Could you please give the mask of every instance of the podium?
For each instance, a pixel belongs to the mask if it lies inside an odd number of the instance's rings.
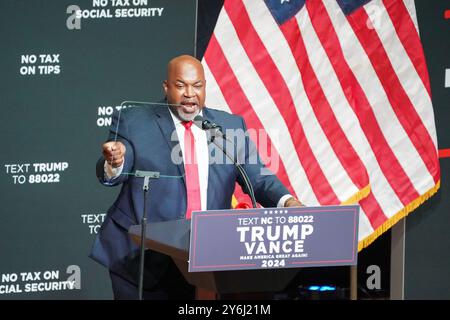
[[[147,248],[167,255],[171,257],[187,281],[192,285],[199,289],[219,294],[223,294],[243,292],[260,292],[279,291],[283,290],[296,275],[300,269],[275,269],[253,270],[212,271],[206,272],[188,272],[189,251],[190,241],[190,220],[174,220],[165,222],[151,223],[147,225],[145,241]],[[140,244],[141,232],[141,225],[134,225],[129,228],[129,233],[132,239],[136,244]]]
[[[146,226],[145,239],[146,248],[165,254],[171,257],[187,281],[200,291],[221,294],[273,292],[282,291],[303,267],[356,265],[357,253],[359,206],[327,206],[321,207],[286,208],[281,210],[275,208],[239,210],[223,210],[194,212],[191,220],[179,220],[151,223]],[[267,260],[261,260],[259,252],[273,248],[274,242],[278,242],[278,250],[283,247],[284,252],[273,255],[273,262],[282,256],[283,264],[277,267],[268,267]],[[139,245],[141,238],[141,225],[134,225],[129,228],[129,233],[133,241]],[[256,238],[259,242],[259,246],[251,246]],[[274,238],[278,229],[278,238]]]

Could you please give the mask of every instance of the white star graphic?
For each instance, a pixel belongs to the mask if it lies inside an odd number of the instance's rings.
[[[283,4],[284,2],[288,2],[291,0],[280,0],[280,4]]]

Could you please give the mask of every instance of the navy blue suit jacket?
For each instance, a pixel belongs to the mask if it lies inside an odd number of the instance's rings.
[[[171,153],[179,147],[175,127],[168,108],[164,106],[148,106],[127,108],[121,112],[117,135],[117,139],[125,145],[126,151],[123,173],[131,173],[136,170],[157,171],[162,175],[179,176],[181,178],[162,178],[150,181],[147,218],[150,223],[185,218],[186,204],[186,192],[183,163],[176,164],[171,161]],[[108,212],[93,245],[91,257],[111,270],[134,282],[137,266],[138,247],[131,240],[127,232],[130,225],[139,224],[143,213],[143,178],[137,178],[131,175],[122,174],[111,183],[104,179],[104,160],[102,156],[97,163],[97,176],[101,183],[108,186],[122,185],[120,193]],[[229,161],[224,164],[210,163],[209,167],[207,197],[207,209],[229,209],[236,181],[243,187],[242,180],[233,164]],[[275,175],[260,175],[263,166],[254,146],[247,137],[244,146],[250,158],[252,154],[257,156],[257,163],[243,165],[252,183],[257,201],[264,207],[275,207],[282,196],[289,193]],[[241,129],[245,131],[246,127],[242,117],[209,108],[203,108],[203,117],[221,125],[224,131],[228,129]],[[157,257],[153,259],[154,266],[153,275],[147,275],[156,281],[166,263]],[[114,140],[118,117],[118,113],[115,113],[108,140]],[[146,258],[146,265],[152,263],[152,258]]]

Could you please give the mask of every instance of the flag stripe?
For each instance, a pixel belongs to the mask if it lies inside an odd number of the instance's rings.
[[[247,123],[251,123],[253,128],[258,129],[264,129],[264,127],[253,110],[250,103],[245,95],[236,78],[232,69],[228,63],[218,42],[214,34],[213,34],[210,41],[204,56],[206,62],[214,77],[222,91],[223,96],[232,113],[240,114]],[[280,161],[280,166],[277,174],[279,178],[283,180],[291,193],[295,195],[296,193],[292,187],[293,185],[290,180],[282,161]],[[267,141],[268,145],[268,149],[274,153],[272,156],[280,158],[276,150],[273,146],[270,136]]]
[[[361,205],[360,209],[359,220],[358,225],[359,223],[358,239],[364,239],[371,235],[374,231],[375,230],[372,226],[369,220],[363,207]],[[364,200],[367,198],[363,199]]]
[[[271,58],[283,79],[293,99],[295,109],[290,111],[293,113],[297,112],[298,117],[303,124],[305,136],[308,141],[310,146],[315,146],[312,150],[332,188],[339,191],[339,197],[340,201],[346,201],[358,197],[361,193],[358,191],[368,185],[368,179],[365,169],[362,164],[358,167],[358,159],[352,159],[353,166],[347,170],[352,169],[351,175],[355,176],[360,176],[361,180],[357,183],[353,183],[343,166],[336,153],[332,143],[341,143],[338,140],[334,139],[333,135],[329,137],[325,135],[325,131],[321,124],[328,118],[332,118],[325,113],[322,113],[324,120],[316,116],[312,106],[304,89],[300,73],[297,67],[296,57],[293,56],[285,37],[276,23],[274,19],[265,19],[263,22],[259,17],[269,15],[268,8],[263,2],[259,1],[244,0],[244,4],[250,19],[254,28]],[[346,147],[350,148],[349,155],[352,155],[351,145],[347,144]],[[329,120],[327,125],[332,126]],[[341,148],[341,152],[347,149]],[[345,139],[341,142],[345,144]],[[342,174],[335,174],[338,172]]]
[[[311,36],[311,29],[315,29],[323,42],[326,41],[327,48],[332,48],[339,49],[339,45],[333,32],[333,27],[328,19],[326,21],[327,13],[322,6],[311,6],[307,4],[308,10],[314,23],[314,28],[311,24],[312,22],[306,17],[298,17],[298,20],[303,19],[298,24],[302,30],[309,30],[303,37],[309,40],[307,45],[312,47],[308,49],[308,53],[300,53],[299,56],[308,56],[315,64],[314,68],[317,70],[317,74],[323,74],[319,77],[323,83],[319,84],[323,89],[331,91],[330,96],[334,95],[336,101],[333,102],[335,108],[339,107],[338,111],[345,112],[346,108],[351,108],[346,102],[346,98],[341,87],[339,87],[339,80],[335,75],[333,68],[329,59],[335,57],[339,61],[339,55],[336,55],[332,50],[328,50],[329,58],[322,47],[314,45],[316,36]],[[392,198],[396,199],[395,202],[396,212],[403,207],[390,187],[386,179],[378,178],[380,179],[373,179],[371,184],[373,192],[381,194],[380,200],[384,201],[386,207],[388,205],[392,206]],[[365,160],[365,165],[369,168],[373,175],[383,177],[381,170],[371,149],[367,148],[359,152],[361,158]],[[363,206],[367,212],[382,212],[380,206],[373,195],[368,199],[364,199]],[[369,222],[375,227],[378,227],[386,218],[383,214],[378,213],[377,219]],[[340,76],[345,79],[346,74],[351,72],[343,68]],[[357,139],[353,138],[355,145],[361,144],[361,139]],[[357,120],[353,122],[347,114],[347,121],[357,123]],[[307,76],[308,81],[311,81],[311,76]],[[367,140],[363,139],[367,145]]]
[[[328,55],[340,82],[348,101],[355,113],[375,155],[378,163],[392,188],[404,205],[410,202],[414,196],[418,196],[417,192],[412,196],[405,196],[408,190],[415,190],[412,184],[389,145],[377,121],[376,117],[364,92],[353,71],[348,64],[340,44],[341,42],[338,35],[335,30],[335,24],[338,22],[332,22],[330,18],[336,19],[338,16],[330,16],[325,6],[321,3],[315,3],[316,7],[308,7],[313,13],[313,25],[322,43],[329,43],[324,47]],[[345,88],[352,88],[352,91],[345,90]]]
[[[412,31],[408,33],[402,29],[404,32],[399,34],[396,29],[394,23],[404,17],[403,20],[411,20],[408,11],[404,8],[404,1],[392,2],[391,1],[389,11],[396,11],[395,20],[388,14],[389,12],[384,6],[381,0],[373,0],[375,5],[379,5],[382,9],[383,14],[377,19],[380,21],[373,26],[380,39],[395,71],[404,89],[423,124],[430,135],[436,149],[437,143],[433,112],[430,112],[431,100],[429,89],[426,88],[422,78],[428,79],[428,73],[419,74],[414,62],[426,69],[426,65],[423,51],[420,47],[414,48],[410,45],[415,40],[420,41],[417,33],[412,23],[408,24]],[[409,56],[409,51],[415,50],[415,55]],[[405,10],[398,10],[395,8],[402,8]],[[402,42],[402,38],[407,42]]]
[[[392,95],[397,94],[389,87],[383,86],[378,77],[375,67],[377,67],[383,71],[383,64],[388,63],[386,60],[370,61],[363,48],[350,27],[345,32],[341,32],[339,36],[347,41],[351,41],[352,47],[347,46],[345,54],[359,82],[366,94],[378,123],[389,147],[390,148],[417,191],[422,192],[426,192],[430,186],[420,175],[429,176],[428,170],[424,165],[416,149],[401,124],[389,102],[386,90]],[[358,22],[361,30],[370,30],[367,16],[360,18],[349,18]],[[337,17],[345,22],[339,26],[342,30],[348,22],[345,16],[337,14],[333,18]],[[375,45],[370,49],[373,51],[383,51],[383,46],[379,45]],[[410,202],[416,198],[411,193],[409,199],[406,199],[405,204]],[[396,75],[384,70],[390,77],[397,79]],[[335,12],[332,7],[332,2],[324,2],[331,8],[331,12]],[[432,179],[430,175],[430,183],[432,183]],[[404,190],[409,191],[406,187]]]
[[[311,18],[322,27],[333,29],[331,25],[325,26],[318,19],[324,15],[326,15],[326,11],[319,12],[315,12],[315,5],[311,8],[307,4],[308,10],[313,14],[309,17],[307,16],[297,17],[297,23],[304,34],[303,38],[308,40],[305,44],[308,49],[308,57],[316,71],[317,77],[320,81],[320,85],[336,110],[336,116],[340,118],[339,123],[347,132],[351,141],[357,151],[359,158],[364,160],[364,164],[369,168],[372,175],[379,175],[383,177],[381,170],[370,147],[366,147],[362,148],[361,146],[367,146],[368,142],[360,126],[356,125],[359,122],[347,101],[343,91],[339,84],[339,80],[324,49],[320,44],[320,40],[315,32],[312,23]],[[371,182],[372,193],[383,189],[383,194],[387,194],[391,198],[397,199],[393,191],[385,179],[376,179]],[[369,213],[372,209],[367,207],[372,203],[365,201],[363,206]],[[376,219],[369,222],[375,226],[379,223]],[[402,207],[401,201],[396,201],[398,208]],[[380,219],[387,219],[384,215],[380,213]],[[378,209],[377,203],[373,203],[372,205]],[[349,129],[349,124],[353,124],[353,128]],[[312,77],[307,77],[308,81]],[[323,29],[321,31],[323,36]]]
[[[431,92],[429,78],[426,64],[423,56],[423,52],[419,36],[412,19],[403,1],[393,0],[383,0],[383,3],[388,13],[402,44],[415,68],[420,78],[430,97],[431,97]]]
[[[219,44],[242,89],[243,93],[247,98],[256,114],[266,129],[273,129],[269,133],[274,144],[285,164],[286,169],[297,195],[306,201],[317,204],[318,202],[296,153],[293,141],[289,139],[290,135],[288,128],[278,112],[277,108],[274,108],[274,102],[250,61],[240,42],[233,26],[225,10],[223,10],[219,18],[220,22],[216,28],[215,31]],[[241,112],[247,112],[244,108]],[[237,99],[234,103],[239,103]]]
[[[432,159],[433,155],[437,152],[429,133],[424,126],[409,98],[405,92],[394,70],[381,41],[375,31],[362,25],[361,21],[368,21],[369,18],[365,10],[362,8],[352,13],[347,19],[370,60],[375,71],[385,90],[388,99],[403,128],[418,152],[436,183],[438,179],[438,173],[436,170],[436,164]]]
[[[243,96],[250,103],[249,107],[243,108],[238,98],[233,101],[233,107],[238,108],[236,111],[244,114],[251,111],[255,113],[266,130],[273,129],[268,132],[273,144],[280,154],[294,189],[298,197],[311,203],[318,204],[318,202],[295,151],[295,147],[291,139],[289,139],[290,135],[285,123],[274,106],[272,98],[261,81],[242,47],[240,42],[225,10],[222,10],[215,32],[217,41],[229,66],[240,86],[234,88],[242,91]],[[217,74],[216,77],[221,76],[226,76],[229,74]],[[215,62],[213,59],[210,64]],[[246,106],[245,100],[243,105]]]
[[[420,31],[418,26],[417,17],[414,0],[402,0],[402,1],[404,5],[407,10],[409,16],[410,16],[414,26],[420,38]],[[422,47],[421,45],[421,49],[422,51]]]
[[[308,58],[313,56],[306,52],[305,44],[302,37],[300,35],[296,41],[289,41],[292,49],[298,51],[293,54],[299,57],[303,57],[302,66],[299,65],[307,93],[310,96],[315,91],[320,91],[320,95],[319,99],[310,98],[312,101],[317,101],[317,108],[323,112],[317,112],[316,117],[320,119],[326,119],[330,114],[334,115],[330,108],[315,74]],[[370,213],[377,212],[380,208],[373,195],[374,194],[369,194],[370,200],[364,199],[364,203],[360,201],[363,210]],[[298,20],[292,20],[281,27],[286,37],[296,33],[301,28],[297,21]],[[387,219],[384,215],[376,215],[372,214],[367,216],[368,220],[370,224],[374,229]],[[354,153],[353,147],[350,144],[347,150],[341,150],[341,154],[345,154],[352,149]],[[323,124],[330,129],[335,123],[331,121]],[[347,141],[345,135],[339,137],[342,141]],[[338,128],[332,128],[335,132],[339,132],[341,130],[339,126]],[[355,154],[358,161],[360,161],[359,157]],[[311,41],[311,37],[307,37]]]
[[[295,146],[295,150],[304,169],[318,200],[321,204],[334,203],[340,202],[329,182],[326,178],[308,142],[300,121],[296,115],[289,111],[294,107],[292,97],[272,59],[268,54],[258,35],[255,30],[241,1],[226,1],[224,7],[231,21],[235,27],[236,32],[242,45],[260,78],[269,92],[286,124],[289,129],[291,138]],[[310,161],[304,161],[305,158]]]
[[[370,222],[371,226],[375,230],[380,226],[386,221],[386,217],[384,214],[380,214],[380,212],[383,212],[382,208],[380,207],[379,203],[375,197],[374,193],[370,193],[366,198],[362,199],[359,203],[364,211],[366,216]]]
[[[266,129],[271,142],[281,158],[279,176],[282,182],[290,186],[306,205],[338,204],[344,199],[360,203],[359,235],[359,251],[438,190],[440,179],[436,134],[427,69],[419,35],[414,0],[276,1],[226,0],[203,61],[207,80],[208,103],[224,105],[222,109],[243,115],[249,128]],[[352,9],[352,13],[342,11],[341,5]],[[277,135],[270,129],[279,130]]]
[[[417,113],[426,129],[429,133],[433,142],[435,150],[437,147],[437,140],[434,119],[434,115],[430,106],[432,105],[429,85],[428,74],[425,61],[424,53],[420,45],[420,39],[416,30],[413,26],[412,19],[408,11],[405,7],[404,1],[390,3],[389,10],[385,7],[386,14],[382,15],[381,19],[383,27],[377,24],[375,29],[384,45],[387,54],[404,89],[411,101]],[[401,18],[408,21],[410,30],[405,30],[403,23],[400,34],[395,26]],[[382,7],[384,7],[380,0],[373,0]],[[389,16],[391,10],[396,15]],[[418,69],[421,71],[419,74]]]
[[[281,30],[289,45],[292,54],[297,57],[296,61],[300,72],[305,90],[316,118],[319,122],[338,159],[355,185],[360,189],[368,185],[368,178],[363,164],[341,128],[325,95],[313,69],[310,63],[303,39],[300,32],[296,19],[292,19],[281,26]]]
[[[413,108],[416,110],[421,122],[429,133],[433,143],[432,149],[436,149],[436,136],[433,112],[430,112],[431,100],[427,91],[414,66],[408,56],[400,40],[392,22],[385,9],[382,9],[383,14],[376,18],[378,22],[373,24],[374,29],[383,45],[380,49],[384,49],[394,70],[396,75],[409,99]],[[433,179],[414,146],[409,149],[410,157],[405,161],[401,162],[403,166],[419,193],[426,192],[429,188],[435,184]],[[403,6],[403,1],[398,1],[390,4],[391,9],[396,6]],[[379,0],[373,0],[374,5],[384,8],[383,3]],[[404,14],[409,14],[405,9]],[[419,52],[416,54],[423,57]]]
[[[342,79],[342,86],[346,87],[356,86],[358,82],[352,83],[348,83],[349,79],[346,77],[353,74],[346,64],[337,39],[333,26],[328,18],[327,13],[324,7],[315,5],[311,7],[307,2],[308,11],[310,14],[311,22],[303,21],[298,24],[302,24],[304,29],[313,28],[316,32],[321,42],[327,44],[320,50],[315,47],[314,55],[309,52],[312,61],[321,58],[322,54],[329,59],[321,59],[320,65],[323,70],[324,75],[328,77],[329,82],[332,87],[321,85],[325,89],[331,90],[335,93],[342,106],[342,102],[347,100],[341,87],[336,87],[335,83],[339,84]],[[395,199],[396,212],[401,209],[402,205],[386,180],[379,166],[371,149],[368,148],[359,152],[367,167],[369,168],[372,175],[378,176],[381,178],[371,180],[372,194],[368,197],[359,202],[365,212],[372,213],[367,217],[374,229],[376,228],[386,220],[386,216],[382,213],[383,211],[374,195],[376,193],[383,195],[379,198],[385,203],[385,207],[392,206],[393,199]],[[337,75],[341,78],[334,78],[334,73],[333,66],[337,71]],[[353,140],[357,146],[358,141],[353,136]],[[345,112],[345,108],[341,106],[340,111]],[[351,108],[346,102],[345,104],[346,108]],[[332,67],[330,59],[335,63]],[[328,55],[321,51],[327,50]],[[308,37],[311,43],[311,35]],[[335,107],[339,104],[335,101]],[[364,138],[365,144],[369,144]],[[312,22],[312,26],[308,25]],[[347,114],[347,119],[350,118]],[[350,120],[347,121],[355,122]]]

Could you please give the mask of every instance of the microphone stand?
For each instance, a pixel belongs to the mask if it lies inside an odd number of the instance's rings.
[[[150,178],[154,179],[158,179],[160,174],[159,172],[148,171],[144,171],[136,170],[135,177],[144,177],[143,189],[144,193],[143,194],[144,198],[143,209],[143,215],[141,221],[141,235],[140,250],[139,273],[138,290],[139,296],[139,300],[143,300],[143,283],[144,273],[145,251],[145,236],[147,224],[147,200],[149,188],[149,182]]]
[[[233,163],[239,172],[249,193],[249,195],[251,199],[253,208],[257,208],[257,206],[253,188],[249,178],[246,172],[243,168],[241,164],[234,160],[226,151],[226,150],[215,141],[215,135],[219,135],[224,139],[222,140],[227,141],[231,143],[236,147],[236,146],[233,142],[229,140],[221,130],[221,126],[216,126],[212,128],[214,132],[211,135],[211,142],[213,142]]]

